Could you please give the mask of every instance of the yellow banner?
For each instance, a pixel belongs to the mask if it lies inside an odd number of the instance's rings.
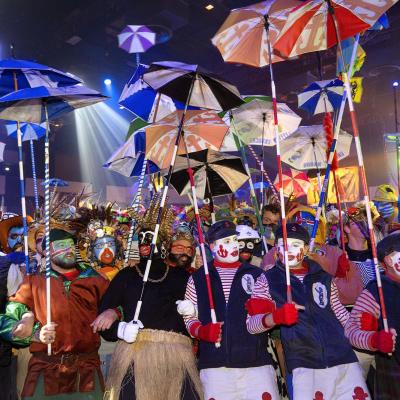
[[[350,79],[350,83],[352,91],[352,98],[355,103],[360,103],[362,98],[363,90],[362,81],[363,83],[363,77],[354,77]]]

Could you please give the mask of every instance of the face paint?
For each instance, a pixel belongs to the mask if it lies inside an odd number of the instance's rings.
[[[23,234],[24,232],[23,227],[19,226],[14,226],[9,229],[7,242],[10,249],[14,251],[19,247],[22,246],[23,240]]]
[[[239,256],[241,261],[250,261],[253,255],[253,253],[255,245],[254,241],[250,239],[241,239],[243,240],[239,240]]]
[[[399,279],[400,277],[400,252],[398,252],[394,251],[388,256],[390,260],[390,265],[389,266],[393,272],[393,274],[394,272]]]
[[[288,261],[289,267],[294,267],[302,263],[305,255],[305,245],[304,241],[297,239],[291,238],[287,238],[288,250]],[[279,260],[284,264],[284,258],[283,256],[284,252],[284,248],[283,239],[279,237],[277,244],[278,248]]]
[[[141,258],[148,258],[150,254],[152,239],[153,241],[154,232],[150,231],[141,231],[138,235],[139,250],[139,254]]]
[[[72,269],[76,267],[76,263],[75,246],[73,239],[64,239],[62,240],[58,240],[51,242],[50,247],[50,254],[51,262],[55,265],[61,268],[66,269]]]
[[[233,263],[239,260],[239,246],[238,241],[236,235],[228,237],[217,240],[214,242],[213,251],[214,258],[218,261],[225,263]]]
[[[189,267],[193,260],[194,254],[194,249],[190,242],[184,239],[180,239],[172,243],[168,258],[175,266],[184,268]]]
[[[105,236],[96,239],[93,246],[95,258],[103,264],[107,264],[108,265],[113,263],[115,258],[116,250],[116,243],[114,237],[110,236]]]

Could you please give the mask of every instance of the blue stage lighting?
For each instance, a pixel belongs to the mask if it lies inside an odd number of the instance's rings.
[[[111,79],[107,78],[105,79],[104,80],[104,84],[107,86],[111,85],[112,82]]]
[[[398,81],[394,81],[393,83],[393,87],[398,87],[399,86],[399,82]]]

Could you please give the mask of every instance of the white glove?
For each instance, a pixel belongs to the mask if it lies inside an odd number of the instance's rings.
[[[128,323],[126,322],[120,322],[118,325],[118,331],[117,335],[119,339],[126,341],[127,343],[131,343],[135,342],[140,328],[145,328],[140,320],[137,321],[132,321]]]
[[[176,301],[177,306],[177,310],[180,315],[190,317],[197,317],[197,309],[193,303],[189,300],[180,300]]]

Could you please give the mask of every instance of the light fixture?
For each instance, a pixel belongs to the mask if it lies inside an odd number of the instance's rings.
[[[8,172],[10,171],[10,167],[9,166],[5,166],[4,169],[7,173]]]
[[[210,3],[209,4],[205,6],[205,9],[208,11],[210,11],[214,9],[214,5]]]
[[[111,85],[112,82],[111,79],[107,78],[105,79],[104,80],[104,84],[107,86]]]
[[[393,83],[393,87],[398,87],[399,86],[399,82],[398,81],[394,81]]]

